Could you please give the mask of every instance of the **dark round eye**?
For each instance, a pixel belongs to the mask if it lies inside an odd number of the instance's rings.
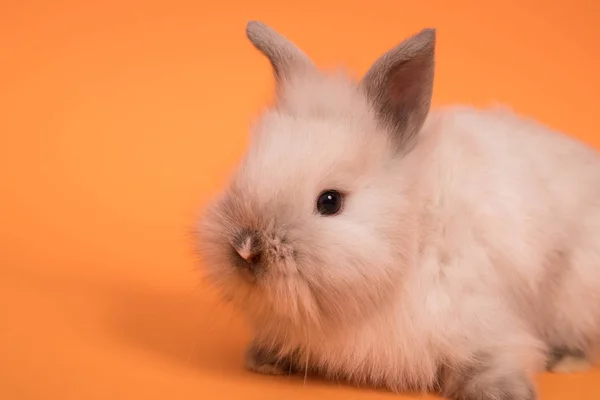
[[[317,200],[317,211],[322,215],[328,216],[337,214],[341,210],[343,197],[341,193],[337,191],[333,190],[327,190],[320,194]]]

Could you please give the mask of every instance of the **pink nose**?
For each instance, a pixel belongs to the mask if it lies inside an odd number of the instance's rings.
[[[244,260],[248,267],[255,268],[260,261],[262,249],[261,249],[259,236],[255,232],[243,231],[234,239],[233,247],[242,260]]]

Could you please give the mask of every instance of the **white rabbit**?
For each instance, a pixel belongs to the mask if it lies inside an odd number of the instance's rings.
[[[589,146],[505,110],[478,110],[464,106],[429,111],[434,77],[435,30],[425,29],[379,57],[361,81],[317,69],[305,54],[285,38],[259,21],[247,24],[248,39],[272,62],[278,97],[254,127],[250,146],[224,193],[210,205],[199,227],[199,244],[206,276],[248,319],[256,334],[247,354],[247,368],[264,373],[314,373],[329,378],[396,391],[436,392],[455,400],[532,400],[537,397],[531,375],[541,370],[566,371],[588,367],[598,355],[600,338],[600,155]]]

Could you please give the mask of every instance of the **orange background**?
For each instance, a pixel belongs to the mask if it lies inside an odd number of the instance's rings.
[[[263,377],[244,372],[241,357],[248,335],[238,317],[208,294],[201,285],[190,233],[196,217],[209,195],[219,188],[247,143],[247,124],[271,95],[272,85],[269,63],[252,48],[243,34],[247,19],[262,19],[303,47],[320,66],[348,65],[358,76],[379,54],[410,34],[428,26],[438,28],[438,59],[434,103],[464,102],[484,105],[499,101],[596,146],[600,145],[599,91],[600,4],[597,0],[543,1],[400,1],[306,0],[287,3],[283,0],[161,1],[2,1],[0,8],[0,398],[9,400],[32,399],[80,399],[327,398],[332,399],[399,398],[389,394],[309,380]],[[542,376],[539,380],[542,399],[600,399],[600,371],[574,376]]]

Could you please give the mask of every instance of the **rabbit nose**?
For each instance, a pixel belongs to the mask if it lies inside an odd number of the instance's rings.
[[[243,231],[235,238],[233,245],[234,249],[244,262],[245,266],[252,270],[255,270],[261,261],[262,250],[259,235],[255,232],[247,231]]]

